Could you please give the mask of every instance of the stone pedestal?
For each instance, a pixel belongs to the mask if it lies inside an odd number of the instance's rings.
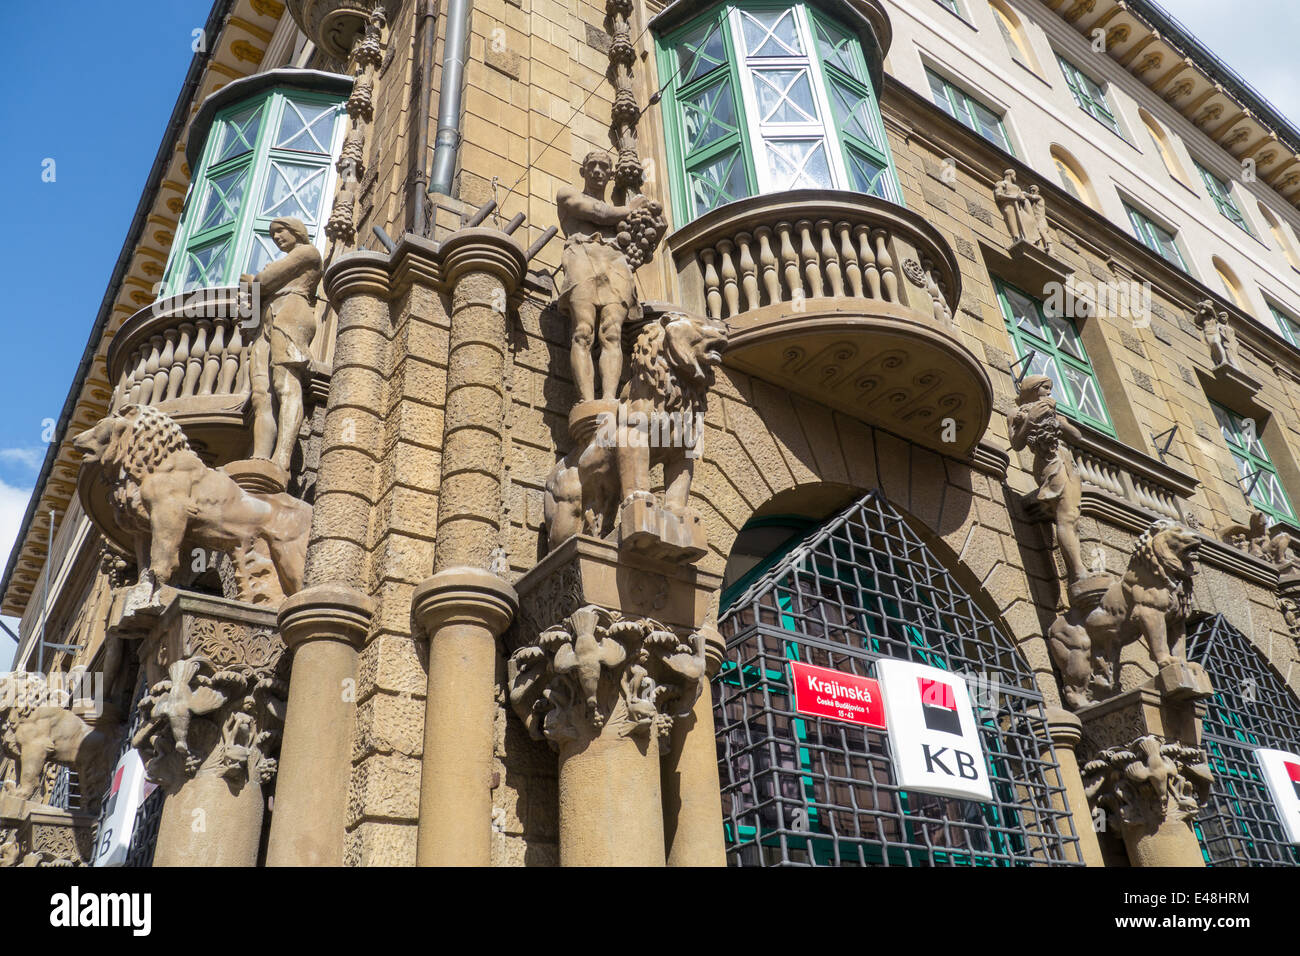
[[[622,504],[619,514],[619,545],[626,551],[644,555],[651,559],[688,562],[697,560],[707,552],[707,540],[700,516],[688,508],[682,515],[671,512],[664,508],[651,493],[635,494]]]
[[[242,489],[251,493],[273,494],[283,492],[287,489],[290,478],[290,472],[271,461],[263,459],[245,459],[226,463],[222,467]]]
[[[717,772],[706,683],[707,636],[700,632],[712,596],[721,580],[695,568],[627,554],[610,542],[578,535],[562,544],[519,581],[520,614],[506,641],[512,652],[508,668],[510,702],[534,739],[547,739],[559,755],[561,861],[563,865],[664,865],[669,853],[665,829],[665,795],[671,815],[675,863],[720,862],[721,825]],[[712,825],[717,831],[692,848],[698,834]],[[681,749],[661,762],[660,753],[675,746]]]
[[[342,585],[319,585],[299,592],[285,601],[278,616],[282,637],[293,658],[279,776],[267,855],[267,866],[337,866],[342,864],[346,817],[347,789],[338,785],[350,773],[352,732],[355,719],[355,686],[357,653],[367,633],[375,605],[366,595]]]
[[[115,623],[120,634],[136,636],[149,690],[140,703],[141,721],[132,741],[144,760],[149,777],[162,786],[166,794],[154,865],[203,865],[254,866],[258,862],[265,798],[263,787],[275,777],[287,686],[288,658],[276,628],[276,611],[221,598],[170,589],[161,612],[137,613]]]
[[[10,794],[0,795],[0,867],[37,866],[88,866],[93,858],[95,817],[20,799]]]
[[[619,406],[618,401],[596,400],[576,403],[571,410],[568,419],[570,436],[575,446],[580,448],[588,445],[597,429],[604,422],[610,422],[609,427],[614,427],[617,422],[616,418]]]

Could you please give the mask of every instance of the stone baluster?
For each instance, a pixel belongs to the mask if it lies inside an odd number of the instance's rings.
[[[223,362],[226,326],[221,320],[212,323],[212,339],[204,358],[204,366],[197,394],[206,396],[213,394]],[[200,320],[205,323],[212,320]]]
[[[757,268],[753,255],[751,233],[743,232],[735,237],[738,248],[739,268],[745,301],[745,310],[757,309],[760,305],[757,274]]]
[[[145,347],[147,354],[138,400],[139,404],[146,405],[150,404],[155,392],[155,386],[162,341],[160,336],[152,336]]]
[[[870,299],[877,300],[881,299],[881,282],[879,270],[870,240],[870,228],[864,224],[855,227],[854,232],[859,244],[859,255],[865,275],[868,290]]]
[[[222,395],[234,394],[235,384],[240,368],[240,356],[243,346],[241,325],[237,322],[221,320],[229,326],[229,341],[224,353],[221,374],[216,389],[216,393]]]
[[[808,295],[815,298],[823,296],[823,282],[819,257],[811,237],[812,221],[804,219],[797,222],[796,227],[801,236],[800,257],[803,263]]]
[[[721,283],[716,266],[716,254],[713,248],[705,248],[699,253],[703,268],[707,309],[709,317],[717,319],[722,317],[722,297],[720,287]]]
[[[783,269],[787,297],[783,301],[795,301],[803,297],[804,292],[799,267],[799,258],[794,248],[791,236],[791,222],[778,222],[776,227],[780,244],[780,257]]]
[[[876,262],[881,274],[885,300],[889,302],[899,302],[898,283],[898,277],[887,244],[889,237],[888,231],[882,228],[876,228],[871,231],[871,237],[875,244],[876,256]]]
[[[852,241],[850,224],[846,222],[839,222],[836,227],[840,240],[840,258],[843,264],[850,295],[856,298],[863,298],[864,290],[862,269]]]
[[[774,304],[781,301],[780,280],[777,257],[772,248],[771,239],[771,229],[766,226],[759,226],[754,233],[760,244],[759,262],[762,272],[763,285],[767,300],[767,304]]]
[[[834,297],[844,297],[844,285],[842,269],[831,231],[832,223],[828,220],[819,220],[816,225],[821,237],[821,256],[830,290],[830,294]]]
[[[180,396],[187,369],[193,325],[188,323],[181,323],[177,329],[177,342],[171,365],[167,393],[167,399],[174,399]]]
[[[734,245],[730,240],[724,239],[718,243],[717,249],[721,258],[720,265],[720,272],[722,283],[723,297],[727,308],[726,317],[734,316],[739,313],[739,297],[738,274],[733,255]]]
[[[168,392],[174,360],[177,332],[176,328],[167,328],[163,334],[163,348],[159,358],[158,369],[155,375],[155,380],[152,403],[157,404],[167,400],[170,396]]]
[[[211,322],[205,324],[205,320],[197,320],[193,323],[182,324],[183,333],[189,341],[189,346],[180,393],[181,397],[190,397],[194,395],[201,375],[206,347],[206,332]]]

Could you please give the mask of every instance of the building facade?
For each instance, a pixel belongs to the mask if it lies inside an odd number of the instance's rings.
[[[146,186],[3,580],[3,613],[21,616],[20,645],[5,693],[0,840],[4,864],[225,865],[1296,865],[1297,808],[1270,774],[1300,753],[1300,521],[1300,132],[1149,0],[608,0],[217,0]],[[939,709],[969,698],[964,727],[985,796],[903,785],[897,728],[814,714],[796,699],[798,664],[884,681],[884,660],[926,665]]]

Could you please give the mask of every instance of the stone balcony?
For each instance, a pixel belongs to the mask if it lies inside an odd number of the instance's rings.
[[[981,362],[962,344],[953,319],[960,296],[961,277],[954,251],[931,224],[905,208],[855,192],[802,190],[748,198],[720,207],[672,234],[667,240],[679,277],[682,301],[687,307],[727,321],[731,334],[724,363],[946,455],[967,458],[983,435],[992,414],[993,392]]]

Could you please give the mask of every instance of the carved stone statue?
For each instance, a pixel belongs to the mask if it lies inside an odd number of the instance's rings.
[[[111,740],[105,732],[92,726],[70,709],[67,701],[59,701],[45,691],[44,677],[33,672],[0,676],[0,755],[16,761],[18,780],[11,786],[15,795],[22,800],[31,800],[49,764],[67,767],[77,771],[82,781],[82,791],[89,796],[103,792],[108,779]]]
[[[728,336],[724,324],[681,312],[667,312],[641,331],[633,349],[631,377],[616,411],[599,427],[588,444],[575,448],[558,463],[547,481],[544,511],[550,549],[577,533],[602,535],[612,529],[618,506],[639,495],[650,499],[650,467],[662,462],[666,489],[662,508],[672,514],[685,519],[707,395]],[[657,440],[648,441],[650,428],[656,428]]]
[[[1025,200],[1034,222],[1038,238],[1034,240],[1045,252],[1052,254],[1053,248],[1050,237],[1050,228],[1047,221],[1045,201],[1039,190],[1039,186],[1035,184],[1028,188],[1025,195]]]
[[[1204,750],[1173,742],[1166,743],[1157,736],[1148,734],[1138,738],[1126,747],[1106,749],[1082,768],[1086,796],[1093,805],[1102,807],[1125,827],[1144,833],[1155,833],[1166,821],[1187,820],[1195,817],[1208,798],[1213,776]]]
[[[285,256],[266,265],[257,275],[241,275],[241,283],[257,283],[262,304],[261,326],[250,348],[251,401],[253,409],[253,459],[269,459],[287,473],[304,415],[303,380],[310,361],[310,347],[318,329],[316,310],[316,289],[322,275],[322,261],[301,219],[277,217],[270,225],[270,236]]]
[[[184,542],[229,554],[238,598],[256,604],[274,604],[301,588],[312,507],[287,494],[257,494],[244,491],[225,471],[205,466],[175,421],[152,406],[127,405],[75,437],[74,446],[83,453],[82,467],[102,468],[120,526],[134,535],[140,583],[153,599],[159,587],[169,582],[181,561]]]
[[[1121,648],[1141,638],[1156,666],[1161,668],[1185,657],[1186,619],[1191,606],[1192,579],[1195,571],[1190,558],[1200,539],[1173,521],[1160,518],[1138,537],[1125,574],[1106,590],[1099,605],[1089,611],[1073,608],[1054,622],[1048,632],[1049,649],[1062,677],[1062,691],[1066,705],[1076,710],[1094,701],[1096,691],[1104,696],[1117,689]]]
[[[580,608],[563,621],[540,634],[536,644],[519,648],[510,658],[508,668],[510,702],[534,739],[546,739],[556,748],[584,742],[598,736],[645,736],[653,731],[666,743],[676,718],[689,713],[704,686],[705,643],[698,633],[684,637],[651,618],[626,619],[616,612],[592,605]]]
[[[1017,183],[1015,170],[1006,170],[1003,179],[995,184],[994,198],[1002,214],[1009,233],[1013,241],[1023,241],[1033,245],[1040,245],[1046,248],[1046,236],[1040,232],[1040,217],[1044,228],[1046,223],[1045,208],[1039,216],[1038,211],[1044,201],[1038,195],[1037,187],[1032,187],[1028,193]],[[1037,197],[1037,208],[1032,197]]]
[[[1300,561],[1291,550],[1292,536],[1283,529],[1275,533],[1270,532],[1268,516],[1253,507],[1250,513],[1248,526],[1234,524],[1220,532],[1220,539],[1254,556],[1279,566],[1285,571],[1300,566]]]
[[[570,315],[572,332],[571,363],[580,402],[595,399],[595,368],[592,355],[594,341],[599,337],[601,398],[612,402],[618,388],[623,366],[622,328],[628,317],[640,317],[640,306],[632,275],[662,234],[659,204],[642,195],[634,196],[626,206],[611,205],[604,199],[612,168],[610,154],[599,150],[588,153],[580,166],[585,188],[561,187],[555,196],[560,225],[566,235],[562,256],[564,276],[559,292],[559,307]],[[640,246],[650,242],[648,251]]]
[[[1235,332],[1228,323],[1228,314],[1222,311],[1216,312],[1213,301],[1207,300],[1198,304],[1196,315],[1210,350],[1212,364],[1217,368],[1225,365],[1234,368],[1240,368]]]
[[[1032,497],[1032,503],[1054,518],[1058,545],[1065,563],[1068,580],[1072,584],[1080,580],[1085,570],[1077,528],[1081,512],[1081,482],[1074,459],[1065,439],[1080,441],[1082,436],[1072,422],[1057,413],[1055,399],[1051,397],[1052,381],[1047,376],[1030,375],[1021,382],[1017,411],[1011,417],[1010,446],[1017,451],[1029,447],[1034,455],[1034,475],[1039,487]]]

